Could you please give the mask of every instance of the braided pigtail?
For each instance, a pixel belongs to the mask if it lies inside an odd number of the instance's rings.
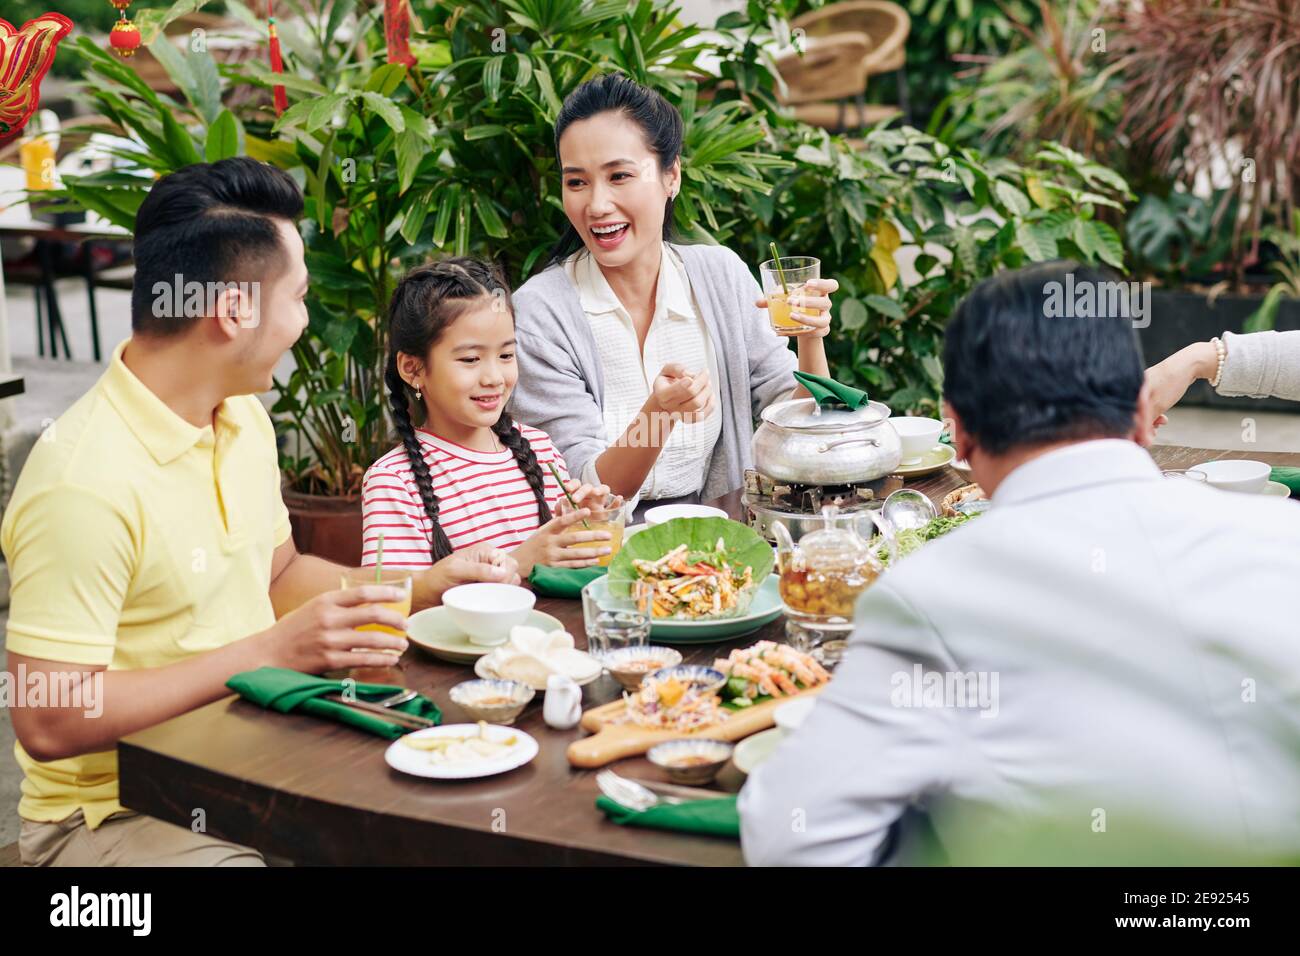
[[[439,502],[434,492],[430,472],[412,422],[406,391],[407,387],[398,372],[395,352],[389,359],[385,374],[391,410],[396,431],[405,448],[423,506],[431,524],[432,540],[430,553],[432,562],[436,562],[452,553],[451,544],[439,522]]]
[[[538,504],[538,520],[539,526],[551,520],[552,515],[545,491],[544,476],[536,455],[527,439],[514,426],[509,414],[504,411],[492,428],[503,446],[511,450],[518,465],[534,494]]]

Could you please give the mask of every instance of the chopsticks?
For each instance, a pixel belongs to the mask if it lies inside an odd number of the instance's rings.
[[[371,714],[384,717],[391,722],[410,729],[422,729],[437,726],[436,722],[424,717],[384,707],[364,701],[348,699],[339,694],[329,694],[322,698]]]

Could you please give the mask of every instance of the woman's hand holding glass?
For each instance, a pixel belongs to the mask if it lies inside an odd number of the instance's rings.
[[[831,324],[831,295],[840,288],[837,280],[830,278],[807,279],[800,291],[791,295],[789,302],[790,308],[799,310],[798,317],[799,321],[809,328],[804,331],[795,331],[788,334],[793,338],[822,338],[828,334]],[[756,300],[756,306],[763,309],[768,308],[768,301],[765,295]]]

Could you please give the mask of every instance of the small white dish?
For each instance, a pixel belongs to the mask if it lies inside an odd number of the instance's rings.
[[[634,535],[647,529],[648,525],[644,523],[640,523],[625,527],[623,539],[624,545]]]
[[[1247,493],[1259,493],[1264,491],[1268,484],[1271,466],[1264,462],[1239,459],[1224,459],[1197,464],[1188,470],[1202,472],[1210,485],[1225,490]]]
[[[950,463],[950,467],[955,471],[965,477],[970,478],[973,474],[972,470],[969,464],[965,459],[959,458],[955,458]]]
[[[750,775],[756,767],[771,756],[783,739],[783,733],[778,729],[774,728],[753,735],[744,739],[736,746],[732,756],[733,764],[743,774]]]
[[[646,756],[651,763],[665,770],[673,783],[689,786],[702,786],[711,782],[731,757],[735,748],[731,742],[701,738],[686,738],[663,742],[650,748]]]
[[[460,707],[473,720],[481,720],[500,725],[511,725],[537,693],[531,688],[516,681],[479,679],[456,684],[450,689],[449,696],[452,703]]]
[[[923,455],[938,442],[943,430],[943,422],[937,419],[904,416],[888,419],[900,438],[902,458],[900,464],[905,465],[914,465],[919,463]]]
[[[709,518],[713,517],[725,519],[729,517],[727,513],[721,509],[709,506],[688,504],[676,504],[659,506],[649,509],[644,513],[645,525],[652,526],[663,523],[676,518]]]
[[[1267,496],[1273,496],[1289,498],[1291,494],[1291,490],[1288,486],[1281,482],[1270,480],[1261,493]]]
[[[488,646],[506,643],[513,627],[525,623],[537,599],[534,592],[518,586],[494,583],[471,583],[450,588],[442,595],[442,605],[450,612],[452,619],[461,630],[467,634],[471,643]]]
[[[647,675],[657,670],[675,666],[683,662],[682,654],[673,648],[653,645],[618,647],[596,656],[613,677],[625,690],[635,691]]]
[[[776,708],[773,712],[774,723],[782,736],[787,736],[795,731],[806,720],[816,703],[816,697],[807,697],[791,701]]]
[[[457,664],[472,664],[479,658],[492,652],[493,646],[473,643],[452,619],[450,610],[439,605],[419,611],[407,618],[407,636],[409,641],[438,658]],[[525,618],[524,625],[536,628],[548,633],[554,630],[563,629],[563,624],[556,617],[534,610]]]
[[[435,737],[463,737],[476,736],[479,732],[479,724],[462,723],[429,728],[406,735],[393,742],[385,752],[385,761],[395,770],[417,776],[436,779],[468,779],[495,775],[515,769],[532,761],[539,751],[538,743],[532,736],[516,728],[497,725],[486,725],[484,732],[488,740],[503,742],[513,737],[516,741],[508,750],[497,756],[448,764],[432,763],[428,751],[415,749],[404,741]]]
[[[915,464],[901,464],[894,470],[894,474],[907,478],[919,477],[933,473],[951,465],[956,459],[956,449],[950,445],[939,443],[924,453]]]

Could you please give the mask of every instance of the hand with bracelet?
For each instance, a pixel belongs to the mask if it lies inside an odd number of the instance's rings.
[[[1207,342],[1198,342],[1184,348],[1148,369],[1146,373],[1146,382],[1151,394],[1151,408],[1154,415],[1153,428],[1168,423],[1166,412],[1180,401],[1190,386],[1199,379],[1207,379],[1212,387],[1218,387],[1227,357],[1227,346],[1222,338],[1217,337]]]

